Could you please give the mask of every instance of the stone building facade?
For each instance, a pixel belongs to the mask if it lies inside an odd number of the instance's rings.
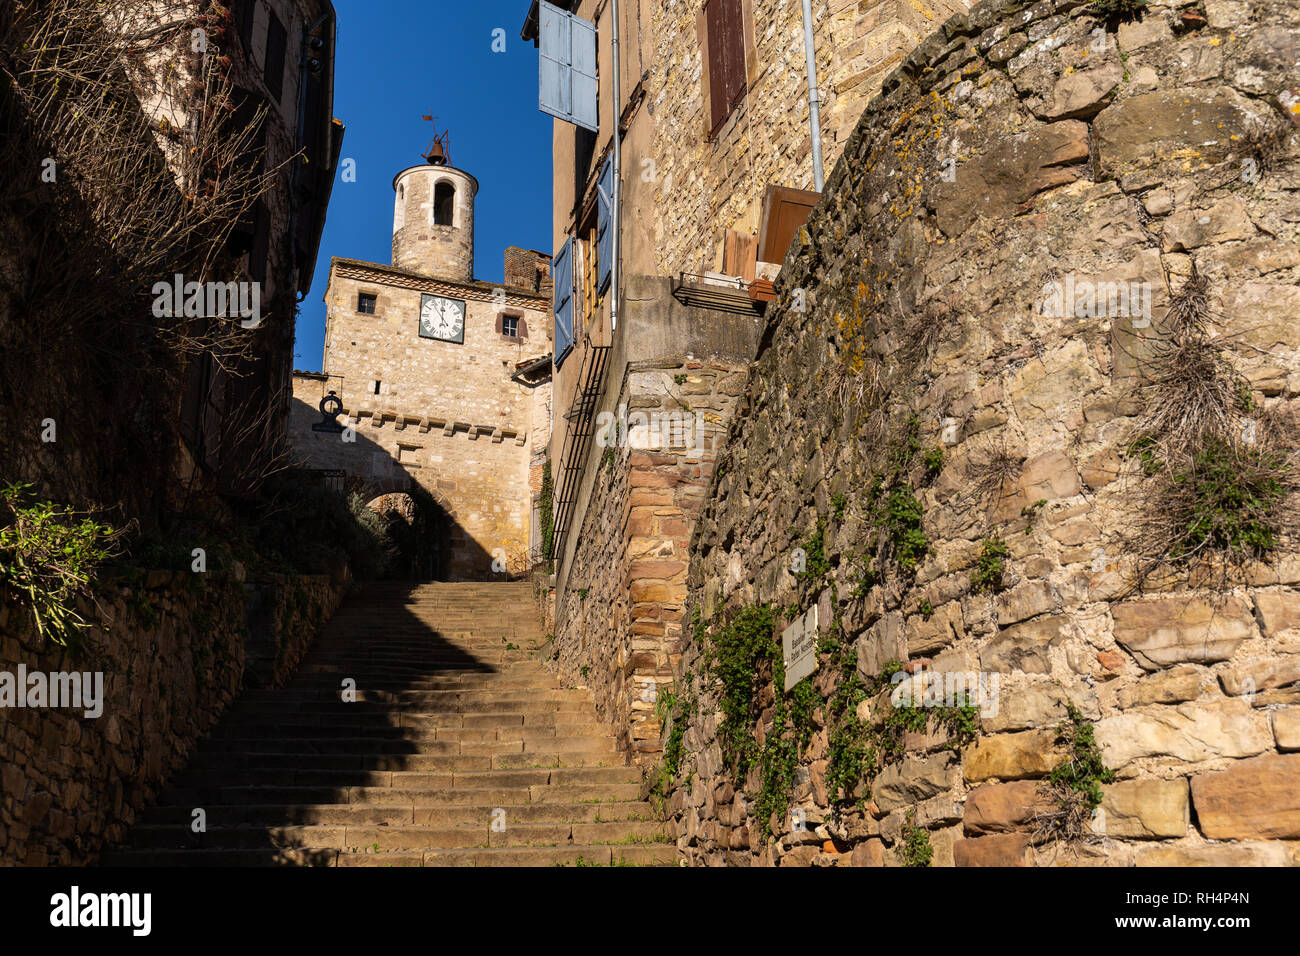
[[[554,228],[556,256],[569,259],[573,282],[555,297],[573,331],[572,351],[558,357],[555,379],[556,427],[550,447],[556,487],[555,631],[561,666],[574,683],[591,682],[600,710],[640,757],[659,749],[654,697],[644,698],[644,687],[666,679],[686,595],[684,577],[640,577],[684,562],[695,510],[659,515],[671,531],[653,539],[627,531],[633,508],[617,489],[648,478],[631,473],[647,459],[597,444],[592,419],[628,403],[686,411],[718,381],[729,382],[751,362],[763,320],[748,284],[776,276],[793,225],[778,240],[781,195],[795,194],[801,216],[815,200],[801,4],[770,0],[573,0],[551,6],[596,27],[597,131],[557,118],[554,129]],[[887,73],[951,13],[967,9],[962,0],[923,4],[906,0],[833,0],[815,6],[814,27],[824,167],[834,166],[859,116]],[[602,178],[612,152],[616,122],[622,143],[621,294],[617,327],[610,319],[611,293],[601,287]],[[574,591],[620,594],[630,585],[636,594],[656,593],[654,601],[633,601],[625,615],[611,603],[598,639],[592,630],[595,606]],[[602,548],[583,528],[616,524],[625,547],[619,560],[596,559]],[[654,470],[692,475],[702,464],[666,448],[655,450]],[[665,391],[648,397],[633,394],[646,369],[672,369]],[[534,1],[522,37],[539,42],[554,14]],[[612,14],[619,10],[620,103],[613,98]],[[733,402],[713,396],[707,428],[725,430]],[[632,553],[653,551],[659,563],[647,564]],[[626,473],[609,478],[610,459]],[[641,325],[664,321],[658,332]]]
[[[438,566],[425,572],[449,579],[484,579],[523,572],[537,559],[531,552],[540,536],[537,502],[541,492],[543,451],[550,437],[550,393],[549,258],[514,246],[506,251],[505,283],[499,285],[473,279],[475,178],[444,163],[426,163],[402,171],[394,178],[393,265],[332,258],[326,301],[326,333],[322,373],[295,372],[291,431],[295,456],[309,468],[342,470],[363,480],[370,495],[402,490],[414,481],[437,502],[446,542]],[[342,435],[311,429],[322,421],[319,403],[331,393],[342,403],[341,421],[350,426]]]
[[[1295,560],[1300,347],[1295,320],[1300,259],[1300,79],[1295,60],[1300,18],[1293,3],[1152,0],[1141,18],[1104,22],[1088,3],[985,3],[949,20],[889,75],[849,139],[820,204],[788,253],[762,339],[691,542],[688,615],[667,739],[675,742],[668,792],[681,846],[693,863],[715,865],[1276,866],[1300,864],[1300,568]],[[812,659],[792,658],[782,638],[795,621],[811,621]],[[949,694],[957,677],[975,678],[979,704],[967,714]],[[1205,419],[1183,416],[1212,382],[1226,383]],[[753,653],[730,686],[713,662]],[[1265,505],[1242,505],[1235,491],[1258,487]],[[1222,467],[1234,492],[1206,480]],[[1211,535],[1193,515],[1226,522]]]

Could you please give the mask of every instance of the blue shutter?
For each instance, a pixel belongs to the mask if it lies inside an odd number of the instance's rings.
[[[598,292],[603,294],[609,286],[612,274],[614,229],[613,228],[613,164],[611,155],[605,162],[597,183],[598,209]]]
[[[539,38],[540,56],[539,107],[541,111],[594,132],[598,131],[596,63],[596,26],[544,1],[539,0]]]
[[[552,265],[552,274],[554,282],[554,366],[558,369],[573,346],[573,265],[572,261],[573,239],[569,237],[554,258]]]

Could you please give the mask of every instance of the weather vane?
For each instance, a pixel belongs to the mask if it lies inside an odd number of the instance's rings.
[[[421,154],[430,165],[450,165],[449,130],[444,130],[439,134],[437,124],[437,118],[429,114],[424,114],[421,119],[434,125],[434,136],[425,153]]]

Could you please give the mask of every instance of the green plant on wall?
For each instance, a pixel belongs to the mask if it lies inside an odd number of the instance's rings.
[[[824,540],[826,525],[826,518],[819,518],[816,529],[802,546],[805,553],[806,564],[804,570],[795,576],[813,580],[818,580],[830,571],[830,565],[825,556],[824,549]]]
[[[722,715],[718,736],[724,759],[740,781],[758,758],[758,749],[753,732],[758,716],[759,691],[767,678],[761,667],[781,654],[774,635],[774,615],[767,606],[750,606],[740,610],[728,622],[709,633],[704,649],[705,666],[710,676],[720,687],[719,709]]]
[[[551,467],[551,462],[548,455],[543,465],[542,484],[538,506],[541,526],[542,552],[542,560],[548,562],[553,559],[554,543],[554,488]]]
[[[0,519],[8,521],[0,530],[0,582],[27,608],[37,635],[65,647],[91,625],[76,608],[77,599],[93,601],[92,584],[99,566],[115,555],[119,533],[107,524],[50,501],[35,501],[30,484],[8,483],[0,487]]]
[[[1005,560],[1010,556],[1010,551],[1000,537],[995,536],[983,541],[971,577],[971,585],[974,592],[989,592],[1002,589]]]
[[[1114,772],[1105,767],[1095,739],[1094,727],[1073,704],[1067,707],[1067,719],[1058,724],[1056,744],[1065,748],[1065,756],[1049,775],[1046,786],[1055,803],[1055,809],[1038,820],[1039,836],[1073,842],[1082,839],[1090,832],[1094,812],[1104,799],[1101,785],[1116,780]]]
[[[916,824],[914,809],[907,814],[902,828],[899,849],[900,858],[906,867],[930,867],[933,853],[929,832]]]

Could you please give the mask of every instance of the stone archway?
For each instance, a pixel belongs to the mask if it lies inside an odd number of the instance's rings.
[[[440,501],[414,483],[407,491],[380,494],[366,504],[385,520],[388,534],[396,553],[392,570],[393,576],[413,580],[447,580],[451,547],[452,523],[447,510]]]

